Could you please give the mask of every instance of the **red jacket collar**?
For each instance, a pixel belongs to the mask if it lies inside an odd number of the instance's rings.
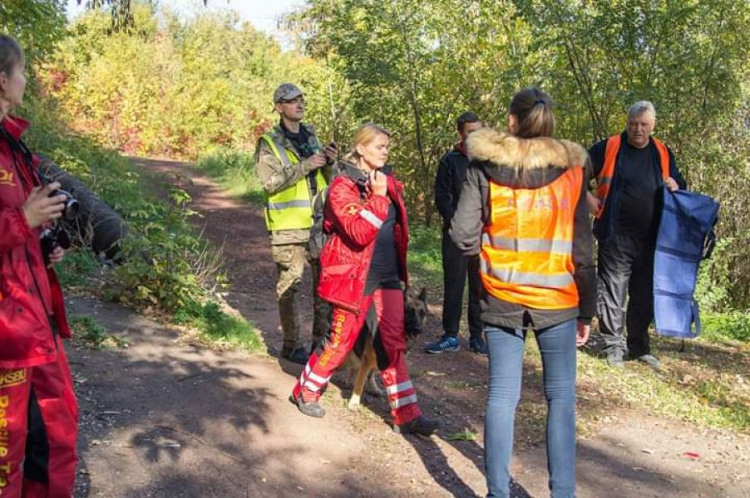
[[[19,140],[23,134],[30,125],[30,123],[22,118],[15,116],[7,115],[0,123],[11,136],[17,140]]]
[[[468,157],[468,153],[465,144],[466,143],[462,141],[455,144],[454,148],[462,154]]]

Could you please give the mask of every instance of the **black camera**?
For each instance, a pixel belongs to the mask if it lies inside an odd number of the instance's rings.
[[[53,197],[61,195],[65,197],[64,202],[64,209],[62,213],[62,218],[66,220],[72,220],[76,218],[80,210],[80,205],[78,201],[68,192],[61,189],[57,189],[49,194],[49,197]]]
[[[44,229],[40,235],[40,239],[45,265],[49,265],[50,261],[50,256],[55,249],[59,247],[65,250],[69,249],[71,246],[71,240],[66,230],[56,223],[53,227]]]
[[[41,247],[46,266],[50,263],[49,257],[55,249],[59,247],[65,250],[70,249],[72,242],[70,236],[61,223],[55,222],[49,227],[44,229],[40,236]],[[57,189],[50,193],[48,197],[64,196],[63,202],[64,206],[61,219],[68,222],[76,219],[80,210],[80,203],[68,192],[61,189]]]

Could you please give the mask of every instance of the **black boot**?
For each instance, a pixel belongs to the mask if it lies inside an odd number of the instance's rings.
[[[307,363],[309,357],[308,353],[304,347],[300,347],[298,348],[282,348],[280,356],[292,362],[304,365]]]
[[[410,421],[400,425],[394,425],[393,430],[398,434],[415,434],[425,436],[427,437],[432,435],[434,431],[440,427],[440,422],[428,418],[422,415]]]
[[[317,401],[307,402],[304,401],[301,396],[296,399],[293,394],[289,396],[289,401],[297,406],[300,412],[308,416],[316,418],[322,418],[325,414],[325,410]]]

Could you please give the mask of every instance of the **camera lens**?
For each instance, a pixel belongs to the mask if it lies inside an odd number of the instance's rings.
[[[80,204],[71,194],[64,190],[59,189],[50,193],[50,197],[54,197],[56,196],[63,195],[65,198],[63,202],[64,203],[63,218],[71,220],[76,218],[80,210]]]
[[[74,219],[77,217],[80,210],[80,206],[79,202],[75,199],[69,197],[65,203],[65,208],[63,214],[66,219]]]

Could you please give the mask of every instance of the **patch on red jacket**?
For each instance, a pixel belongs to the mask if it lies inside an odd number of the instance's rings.
[[[356,215],[360,208],[360,205],[357,203],[350,203],[344,206],[344,211],[348,216],[352,216]]]
[[[15,187],[16,185],[13,180],[14,174],[10,171],[0,167],[0,185],[6,185],[10,186]]]
[[[21,368],[23,369],[5,370],[0,370],[0,388],[4,388],[21,384],[27,380],[27,374],[26,376],[27,369]]]

